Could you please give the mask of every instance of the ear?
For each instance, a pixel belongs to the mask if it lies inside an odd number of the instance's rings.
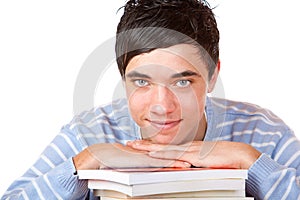
[[[211,93],[213,90],[217,81],[220,69],[220,60],[218,60],[218,62],[214,72],[209,82],[208,87],[208,93]]]

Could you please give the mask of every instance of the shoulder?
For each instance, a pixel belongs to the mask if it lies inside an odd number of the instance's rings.
[[[74,116],[73,120],[68,124],[68,129],[80,139],[80,141],[86,145],[90,145],[95,143],[104,142],[120,142],[122,143],[129,139],[133,134],[135,137],[136,130],[136,126],[131,118],[129,113],[126,99],[119,99],[104,105],[98,106],[89,110]]]
[[[279,117],[270,110],[257,105],[252,103],[236,101],[226,99],[214,98],[208,98],[207,106],[213,115],[217,120],[216,125],[220,127],[226,127],[241,131],[246,129],[251,130],[267,131],[278,132],[285,132],[289,130],[289,128],[280,117]]]
[[[231,115],[236,117],[240,117],[251,118],[259,117],[262,119],[268,119],[272,121],[275,121],[279,123],[284,123],[282,119],[281,119],[269,109],[261,107],[261,106],[251,103],[247,102],[235,101],[226,99],[216,98],[209,98],[210,103],[213,108],[221,114]]]
[[[128,108],[126,99],[119,99],[109,103],[98,106],[93,108],[89,110],[84,111],[74,116],[73,120],[72,120],[71,124],[75,125],[79,122],[82,123],[87,124],[94,121],[98,119],[101,119],[107,121],[113,121],[128,115]]]
[[[213,137],[217,140],[227,140],[247,143],[258,149],[260,151],[271,155],[274,150],[279,144],[284,143],[283,139],[288,141],[288,138],[294,137],[289,127],[285,124],[283,120],[276,115],[270,110],[251,103],[245,102],[234,101],[226,99],[209,98],[207,102],[207,106],[210,113],[211,120],[210,125],[214,133]]]

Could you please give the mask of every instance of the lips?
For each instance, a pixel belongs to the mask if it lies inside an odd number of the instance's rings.
[[[167,120],[163,121],[155,120],[148,120],[152,126],[156,128],[157,129],[161,130],[164,129],[164,130],[173,128],[177,126],[182,120],[181,119],[179,120]]]

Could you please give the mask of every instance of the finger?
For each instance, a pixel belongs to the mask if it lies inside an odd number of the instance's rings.
[[[175,160],[188,161],[192,161],[191,154],[192,153],[182,151],[174,150],[170,151],[152,151],[148,153],[148,155],[155,158],[164,159]]]
[[[127,143],[128,147],[129,145],[130,147],[138,150],[151,151],[159,150],[163,148],[163,146],[158,144],[154,144],[150,142],[142,140],[138,140],[136,141],[132,141]]]
[[[189,168],[193,165],[187,162],[181,161],[176,161],[171,165],[169,167],[184,168]]]
[[[149,141],[142,140],[138,140],[136,141],[132,141],[126,144],[129,146],[135,149],[149,151],[170,151],[174,150],[183,151],[187,151],[191,150],[189,149],[192,144],[177,145],[163,144],[159,144],[153,143]]]
[[[160,159],[164,159],[175,160],[188,163],[192,166],[201,167],[209,167],[210,165],[211,164],[207,163],[206,158],[205,160],[201,160],[199,156],[199,152],[198,151],[194,152],[190,152],[174,151],[158,151],[156,152],[150,152],[147,154],[151,157]]]
[[[163,159],[151,158],[150,161],[150,167],[158,168],[165,167],[170,167],[183,168],[187,168],[191,167],[191,164],[187,162],[178,160],[169,160]]]

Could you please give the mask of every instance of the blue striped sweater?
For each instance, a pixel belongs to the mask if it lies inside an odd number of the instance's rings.
[[[262,153],[258,160],[253,164],[249,170],[246,186],[247,193],[257,199],[298,199],[300,195],[299,175],[300,173],[300,142],[288,126],[279,118],[270,111],[252,104],[208,97],[206,102],[207,130],[204,140],[209,141],[215,141],[222,140],[248,143],[254,147]],[[97,143],[112,143],[116,142],[124,144],[130,140],[142,139],[139,128],[129,115],[126,99],[121,99],[104,106],[98,107],[75,116],[69,124],[63,126],[60,132],[46,148],[42,153],[36,162],[24,175],[13,182],[1,199],[88,199],[97,199],[87,187],[87,182],[83,180],[79,180],[77,175],[74,175],[75,169],[71,158],[90,145]]]

